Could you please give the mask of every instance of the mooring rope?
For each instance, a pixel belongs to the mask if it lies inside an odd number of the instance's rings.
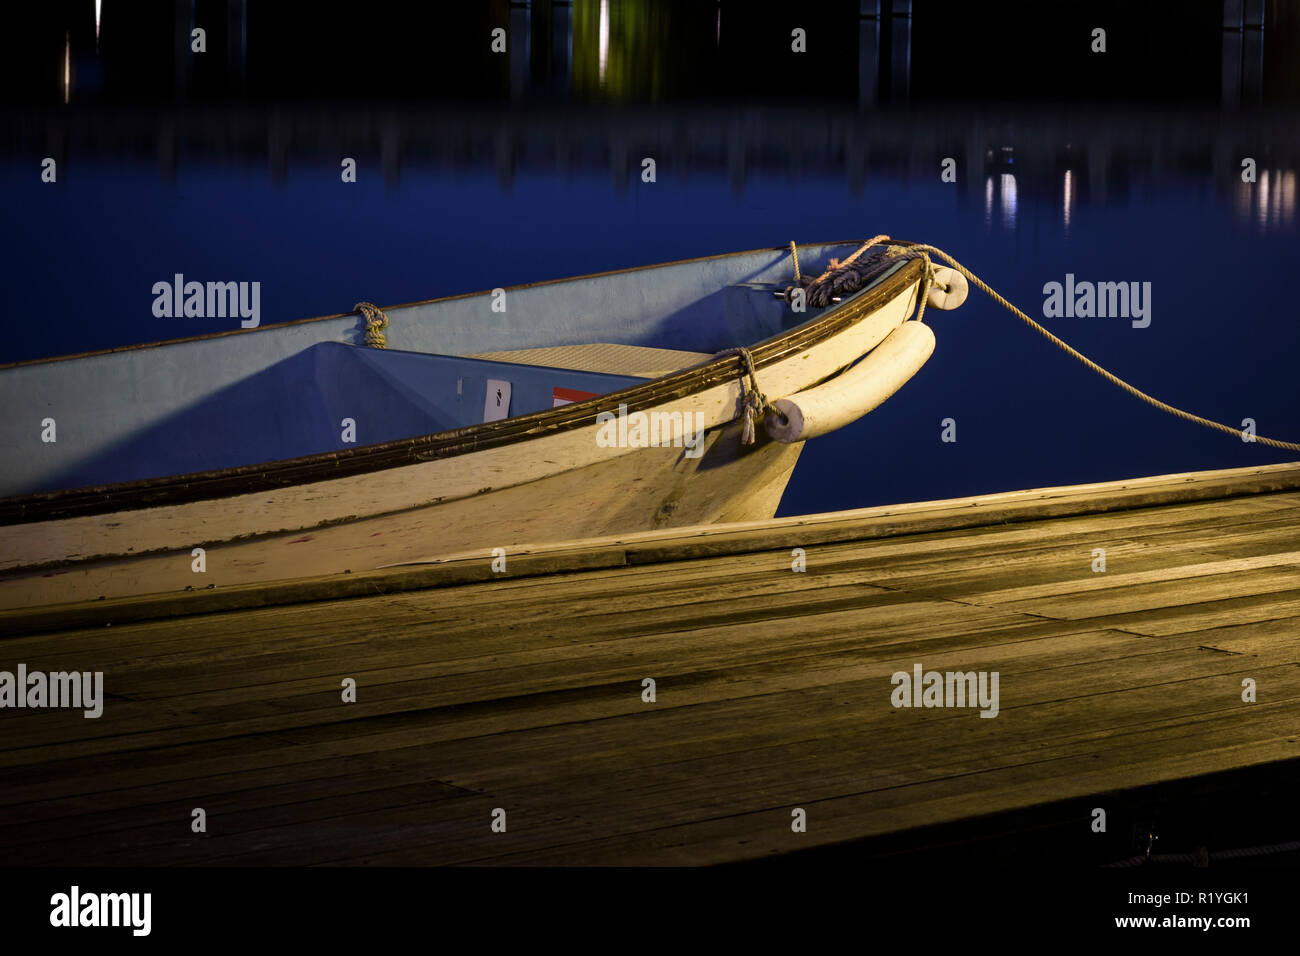
[[[882,234],[869,239],[845,260],[841,260],[834,258],[830,260],[827,269],[814,282],[820,281],[837,272],[853,264],[865,251],[881,242],[889,240],[890,236]]]
[[[354,305],[354,310],[362,314],[366,320],[365,331],[365,345],[381,349],[386,348],[386,339],[384,332],[389,322],[387,315],[371,302],[361,302]]]
[[[976,275],[944,251],[932,245],[899,242],[885,247],[884,254],[890,257],[917,256],[925,262],[925,268],[918,290],[916,320],[923,321],[931,287],[937,283],[931,255],[938,256],[991,298],[1057,347],[1095,373],[1132,396],[1161,411],[1197,425],[1239,437],[1244,433],[1240,429],[1197,415],[1160,400],[1137,388],[1079,352],[1007,300]],[[814,280],[800,275],[796,244],[791,241],[791,252],[795,262],[795,284],[785,289],[784,298],[790,303],[796,290],[803,289],[806,304],[818,307],[830,306],[836,296],[852,293],[861,288],[873,267],[869,265],[855,266],[856,261],[869,249],[891,239],[886,235],[877,235],[864,243],[845,260],[831,259],[827,269]],[[1255,434],[1250,440],[1273,448],[1300,451],[1300,443],[1278,440]]]
[[[886,254],[904,255],[910,253],[919,253],[926,263],[927,280],[920,299],[917,319],[923,314],[928,291],[929,279],[933,272],[933,266],[929,258],[930,253],[940,257],[975,286],[1053,344],[1092,371],[1126,392],[1151,406],[1178,418],[1215,430],[1240,437],[1242,430],[1191,413],[1162,401],[1142,391],[1099,365],[1069,345],[1004,298],[972,272],[943,251],[931,245],[912,244],[888,247]],[[1300,444],[1268,438],[1255,434],[1253,442],[1281,449],[1300,451]]]

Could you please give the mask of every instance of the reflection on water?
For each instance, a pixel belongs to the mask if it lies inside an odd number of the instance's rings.
[[[606,88],[606,83],[609,49],[609,5],[608,0],[600,0],[600,16],[598,45],[599,43],[599,86],[602,91]]]
[[[1234,192],[1234,207],[1238,220],[1255,226],[1261,234],[1293,230],[1295,225],[1296,199],[1296,172],[1292,169],[1263,169],[1258,172],[1257,183],[1237,183]]]
[[[682,61],[684,52],[675,40],[674,5],[628,0],[574,0],[571,18],[573,61],[571,93],[584,100],[597,101],[659,100],[679,86],[673,79],[689,69]]]
[[[997,223],[1002,229],[1015,231],[1017,224],[1018,198],[1017,193],[1017,180],[1014,174],[1004,172],[997,175],[989,175],[985,177],[985,208],[984,219],[986,230],[993,228],[995,201],[998,212]]]
[[[1017,202],[1016,181],[1014,174],[1004,173],[1000,175],[1001,221],[1004,228],[1014,229],[1016,225]]]
[[[1063,174],[1063,180],[1062,191],[1063,195],[1062,206],[1062,212],[1063,230],[1068,234],[1071,221],[1071,217],[1074,201],[1074,191],[1073,170],[1067,168]]]
[[[429,169],[470,172],[494,168],[502,190],[509,193],[518,177],[537,174],[596,175],[620,193],[636,183],[645,157],[679,182],[724,171],[737,198],[756,177],[825,175],[841,179],[856,196],[872,177],[900,172],[908,178],[939,181],[942,160],[955,158],[958,181],[948,187],[963,198],[982,195],[985,226],[1016,231],[1025,197],[1051,198],[1067,228],[1083,206],[1126,200],[1134,188],[1159,192],[1193,176],[1235,208],[1241,221],[1272,229],[1294,228],[1295,172],[1300,166],[1300,112],[1238,113],[1229,117],[1205,110],[1157,111],[1137,109],[1063,115],[1059,109],[1014,107],[978,115],[962,109],[867,113],[848,108],[755,106],[741,113],[725,107],[679,106],[591,113],[559,103],[521,111],[393,106],[208,107],[174,111],[115,109],[107,123],[74,111],[0,114],[0,157],[57,159],[60,165],[104,159],[152,160],[164,181],[173,181],[186,168],[227,164],[269,170],[272,182],[285,186],[296,173],[310,174],[349,156],[377,162],[389,187],[397,187],[408,170]],[[1241,182],[1241,159],[1251,153],[1270,157],[1253,184]]]

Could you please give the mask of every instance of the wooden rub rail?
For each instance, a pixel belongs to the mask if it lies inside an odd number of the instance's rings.
[[[0,857],[11,865],[606,864],[711,864],[830,847],[1058,804],[1072,808],[1062,826],[1088,828],[1091,810],[1122,790],[1300,759],[1300,467],[1295,464],[1098,484],[545,546],[509,556],[507,575],[493,575],[485,555],[309,581],[7,613],[0,620],[0,703],[7,672],[103,673],[102,715],[89,720],[74,708],[0,708]],[[969,675],[972,700],[953,699],[944,677]],[[193,808],[206,810],[207,832],[190,831]],[[793,547],[804,548],[805,571],[791,568]],[[924,694],[931,673],[941,676],[936,699]],[[343,701],[346,680],[355,681],[355,702]]]

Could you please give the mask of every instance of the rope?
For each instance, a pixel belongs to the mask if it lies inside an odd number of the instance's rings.
[[[920,286],[915,321],[922,322],[928,302],[928,295],[932,285],[939,284],[935,277],[933,264],[927,252],[922,251],[920,255],[926,266]],[[886,250],[886,255],[893,257],[905,254],[909,250],[905,247],[899,246],[889,246]]]
[[[787,302],[793,305],[793,297],[796,290],[803,289],[805,305],[819,308],[831,305],[834,298],[856,292],[870,278],[870,274],[874,269],[874,262],[858,264],[859,258],[870,248],[888,240],[889,236],[879,235],[867,241],[852,254],[843,260],[831,259],[825,271],[815,278],[805,276],[796,268],[794,284],[786,288],[783,295]]]
[[[737,355],[741,357],[744,367],[740,380],[743,415],[743,423],[741,441],[742,445],[752,445],[756,439],[755,418],[767,411],[784,419],[784,415],[771,405],[758,387],[753,357],[747,347],[736,347],[724,350],[716,354],[710,361],[729,355]],[[748,378],[748,388],[746,384],[746,374]]]
[[[1291,842],[1219,851],[1207,852],[1203,854],[1192,853],[1138,855],[1103,865],[1109,868],[1126,868],[1149,864],[1194,864],[1200,862],[1206,865],[1210,862],[1261,857],[1274,854],[1300,851],[1300,840]]]
[[[845,260],[831,259],[825,272],[815,281],[819,281],[850,265],[855,261],[869,248],[883,241],[889,240],[889,235],[880,234],[868,240]]]
[[[1191,413],[1154,398],[1105,369],[1063,341],[1000,295],[973,273],[946,253],[931,245],[913,244],[888,247],[887,254],[919,253],[927,265],[926,274],[917,317],[918,321],[923,315],[933,268],[928,254],[937,255],[991,298],[1053,344],[1092,371],[1134,397],[1159,410],[1186,421],[1239,437],[1241,430]],[[1280,449],[1300,451],[1300,443],[1287,442],[1254,435],[1254,442]]]
[[[367,302],[359,302],[354,307],[354,311],[360,312],[366,319],[365,331],[365,345],[381,349],[386,348],[386,339],[383,330],[387,328],[389,320],[386,314],[374,304]]]
[[[795,282],[799,284],[802,280],[796,242],[790,241],[790,248],[793,260]]]

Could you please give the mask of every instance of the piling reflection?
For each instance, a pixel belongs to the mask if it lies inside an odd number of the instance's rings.
[[[666,94],[668,78],[674,69],[673,10],[671,5],[658,5],[642,0],[575,0],[572,9],[573,51],[572,91],[581,99],[593,101],[659,100]]]
[[[336,167],[342,155],[376,164],[389,188],[398,188],[408,170],[441,171],[458,175],[494,168],[501,191],[509,193],[520,176],[603,179],[619,194],[638,181],[644,158],[651,157],[681,185],[698,178],[724,177],[733,195],[743,197],[755,179],[773,176],[841,181],[850,196],[861,195],[865,183],[885,178],[940,185],[941,160],[951,154],[959,164],[955,193],[982,201],[986,227],[1015,231],[1025,202],[1056,206],[1056,217],[1067,232],[1081,207],[1128,202],[1132,190],[1175,193],[1195,177],[1235,210],[1238,220],[1260,230],[1290,230],[1295,226],[1295,170],[1300,167],[1300,113],[1239,114],[1230,122],[1200,111],[1154,114],[1138,110],[1064,119],[1055,111],[1014,110],[995,121],[958,111],[865,114],[851,107],[802,110],[768,107],[738,113],[725,108],[680,106],[593,113],[559,104],[522,112],[436,108],[371,107],[361,103],[352,107],[218,107],[180,111],[116,110],[112,122],[87,124],[75,111],[0,114],[10,133],[0,138],[0,157],[153,162],[164,180],[172,182],[183,168],[263,167],[278,186],[296,175]],[[1254,182],[1241,181],[1243,145],[1269,159]],[[809,126],[826,132],[814,138],[804,134]]]
[[[164,182],[191,166],[262,166],[279,186],[301,170],[321,170],[345,155],[375,159],[390,190],[400,188],[406,170],[495,171],[500,190],[510,192],[521,175],[592,177],[624,194],[650,156],[678,182],[722,175],[733,196],[743,198],[756,176],[813,177],[843,181],[854,198],[875,178],[937,183],[941,158],[958,160],[957,196],[978,209],[982,199],[985,228],[1016,231],[1029,204],[1049,206],[1067,234],[1084,206],[1128,202],[1135,183],[1157,193],[1189,175],[1200,178],[1243,224],[1263,232],[1294,229],[1295,171],[1300,161],[1300,82],[1280,65],[1300,54],[1300,12],[1258,0],[1224,0],[1222,24],[1210,23],[1209,40],[1222,55],[1179,67],[1207,79],[1213,102],[1069,109],[1023,102],[970,108],[957,98],[982,81],[977,58],[945,63],[955,49],[932,4],[907,0],[849,0],[814,10],[725,0],[500,0],[415,14],[414,39],[387,31],[383,70],[371,70],[375,45],[347,37],[340,49],[363,67],[347,70],[342,99],[279,98],[299,88],[291,78],[328,60],[330,25],[307,20],[313,41],[276,43],[300,28],[286,14],[262,11],[250,36],[247,0],[151,0],[149,4],[99,0],[52,7],[47,26],[58,33],[24,51],[45,83],[35,101],[0,110],[0,156],[81,161],[107,158],[154,162]],[[1256,182],[1240,182],[1239,165],[1245,155],[1269,157]],[[790,23],[808,26],[810,53],[794,53],[788,38]],[[487,36],[504,25],[509,47],[501,57],[488,52]],[[444,37],[444,55],[430,58],[422,35]],[[206,54],[194,53],[193,33],[205,30]],[[159,110],[151,95],[178,107]]]

